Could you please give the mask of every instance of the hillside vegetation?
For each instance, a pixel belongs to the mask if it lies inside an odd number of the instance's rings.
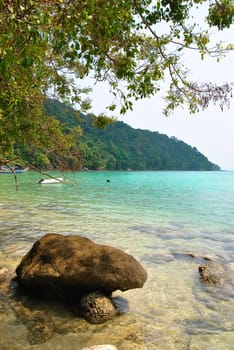
[[[41,168],[55,168],[76,170],[84,168],[92,169],[123,170],[129,169],[134,170],[219,170],[218,166],[212,163],[202,154],[195,148],[190,146],[174,137],[169,138],[168,136],[156,132],[152,132],[147,130],[135,129],[122,122],[116,122],[108,126],[105,131],[94,126],[92,115],[84,115],[61,103],[55,100],[46,100],[45,108],[49,116],[53,116],[63,124],[64,133],[74,128],[80,127],[83,131],[76,139],[76,144],[68,157],[61,156],[55,152],[48,154],[42,153],[38,149],[24,150],[24,157],[26,156],[32,164]]]

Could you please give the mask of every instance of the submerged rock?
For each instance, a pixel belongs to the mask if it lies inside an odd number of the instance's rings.
[[[117,310],[112,302],[110,298],[104,295],[99,292],[93,292],[83,296],[79,301],[78,310],[85,319],[91,323],[96,324],[105,322],[111,319],[117,314]]]
[[[47,234],[35,243],[32,248],[23,258],[16,270],[17,277],[19,285],[25,287],[30,288],[36,291],[52,297],[75,298],[94,291],[99,291],[106,295],[118,289],[124,291],[130,289],[143,287],[147,278],[147,274],[143,267],[131,256],[118,249],[109,246],[97,244],[87,238],[80,236],[65,236],[57,234]]]
[[[208,262],[210,263],[203,264],[199,266],[199,270],[201,281],[206,283],[222,285],[227,284],[225,283],[232,284],[234,288],[234,269],[226,265],[220,263],[214,262]]]
[[[111,300],[118,312],[118,314],[125,314],[129,312],[129,304],[127,300],[127,299],[124,298],[120,296],[114,296],[116,297],[112,297]]]
[[[39,317],[34,319],[32,323],[27,325],[28,331],[28,339],[30,344],[32,345],[37,344],[41,344],[49,340],[54,334],[54,326],[53,321],[48,320],[48,318]]]
[[[9,275],[9,270],[5,267],[0,267],[0,283],[5,282],[6,278],[7,279]]]
[[[230,266],[215,262],[210,262],[199,266],[200,279],[208,287],[207,291],[214,293],[216,297],[227,298],[234,298],[234,269]]]

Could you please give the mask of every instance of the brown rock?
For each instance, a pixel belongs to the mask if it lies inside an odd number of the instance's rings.
[[[92,292],[83,296],[82,296],[79,302],[78,309],[78,313],[80,313],[85,319],[91,323],[96,324],[105,322],[111,319],[116,315],[117,315],[117,310],[112,302],[110,298],[104,295],[99,292]]]
[[[222,264],[217,262],[208,262],[210,263],[203,264],[199,266],[199,270],[201,281],[204,282],[208,283],[213,284],[223,285],[228,283],[234,287],[234,269],[233,269],[227,265]]]
[[[130,289],[143,287],[147,278],[147,274],[143,267],[131,256],[118,249],[109,246],[97,244],[86,238],[81,236],[64,236],[57,234],[47,234],[35,243],[32,248],[23,258],[16,270],[18,278],[19,285],[33,289],[53,297],[57,296],[62,297],[69,297],[79,296],[86,293],[94,291],[101,291],[105,294],[109,294],[117,289],[124,291]]]

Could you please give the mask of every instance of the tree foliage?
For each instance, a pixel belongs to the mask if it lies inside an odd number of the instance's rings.
[[[107,81],[113,94],[120,97],[122,102],[121,114],[132,108],[134,100],[152,96],[160,90],[160,83],[168,75],[171,83],[166,96],[168,104],[164,114],[167,114],[180,104],[187,104],[192,113],[201,108],[206,108],[210,102],[219,102],[221,108],[228,103],[228,98],[231,93],[231,85],[226,83],[219,87],[208,83],[199,84],[188,80],[186,71],[180,63],[181,56],[185,50],[199,50],[202,59],[205,55],[221,55],[229,49],[234,49],[230,46],[209,48],[210,37],[207,30],[199,29],[196,25],[197,18],[192,16],[193,8],[199,8],[204,3],[208,4],[206,21],[209,26],[216,26],[220,31],[233,25],[234,9],[233,0],[114,0],[43,0],[0,0],[0,144],[2,157],[8,157],[14,150],[16,144],[46,147],[49,152],[57,148],[68,152],[72,146],[74,131],[70,130],[66,133],[61,133],[61,125],[54,120],[46,117],[43,108],[43,102],[46,96],[52,96],[71,104],[77,104],[83,112],[90,106],[87,96],[88,88],[83,88],[82,79],[92,76],[96,81]],[[96,123],[102,125],[106,118],[102,116]],[[108,107],[113,111],[115,103]]]

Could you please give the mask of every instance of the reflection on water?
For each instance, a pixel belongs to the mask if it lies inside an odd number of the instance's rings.
[[[232,350],[234,341],[234,302],[232,294],[216,286],[203,285],[199,279],[198,266],[208,260],[215,260],[230,265],[233,261],[234,242],[233,238],[234,230],[234,173],[138,172],[87,172],[89,173],[66,174],[76,185],[61,184],[44,186],[37,184],[38,174],[30,173],[19,176],[19,192],[15,191],[14,184],[10,176],[0,176],[0,226],[0,265],[8,268],[13,278],[15,269],[23,255],[29,250],[34,241],[46,233],[50,232],[85,235],[96,242],[107,244],[117,247],[132,255],[141,262],[148,272],[148,279],[143,289],[129,291],[122,293],[117,291],[115,295],[125,298],[129,301],[129,311],[102,325],[91,325],[75,316],[72,311],[60,304],[31,298],[25,295],[18,295],[13,284],[9,293],[7,281],[0,282],[0,349],[14,350],[21,349],[58,349],[78,350],[90,345],[109,343],[116,345],[119,350],[215,350]],[[106,178],[111,179],[110,183],[106,183]]]

